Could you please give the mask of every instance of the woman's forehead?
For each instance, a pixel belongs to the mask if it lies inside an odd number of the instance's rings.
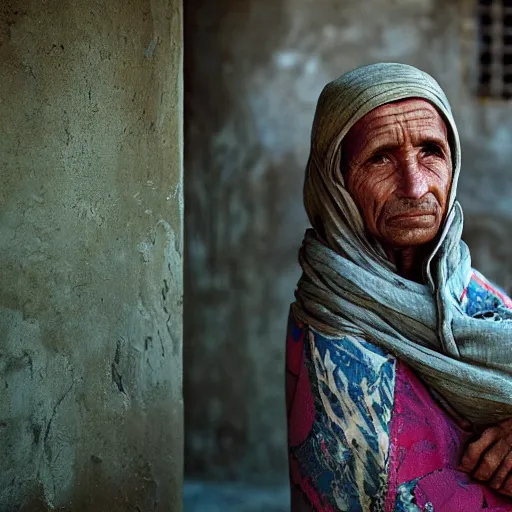
[[[346,138],[350,139],[352,135],[365,136],[373,136],[391,129],[398,124],[420,129],[423,131],[436,132],[446,137],[447,133],[447,127],[442,117],[437,110],[432,104],[425,100],[417,98],[413,98],[385,104],[374,109],[359,120],[350,130]]]

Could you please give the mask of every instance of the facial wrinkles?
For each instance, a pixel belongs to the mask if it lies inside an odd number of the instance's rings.
[[[414,146],[423,139],[432,139],[442,141],[446,136],[446,129],[444,131],[439,130],[445,127],[439,123],[432,112],[427,109],[413,109],[403,113],[391,114],[381,114],[375,120],[371,120],[366,127],[360,127],[365,135],[361,137],[360,150],[360,157],[354,162],[356,165],[362,163],[361,161],[380,148],[388,145],[397,146],[402,146],[407,143],[407,150]],[[434,120],[435,128],[433,125]]]
[[[420,111],[414,110],[401,114],[387,115],[381,115],[375,120],[368,123],[368,129],[362,125],[360,129],[362,137],[358,137],[359,144],[354,145],[351,152],[354,156],[350,162],[350,167],[361,167],[369,157],[382,151],[400,152],[405,155],[407,164],[417,164],[409,160],[417,157],[417,147],[426,140],[437,142],[444,153],[450,152],[446,144],[446,130],[443,124],[436,122],[436,126],[432,126],[432,121],[436,120],[434,114],[425,108]],[[407,114],[411,113],[416,115],[412,118],[407,118]],[[435,163],[428,168],[435,169]],[[386,180],[384,175],[382,181]]]
[[[413,100],[407,105],[388,104],[372,112],[355,125],[346,140],[347,160],[349,171],[355,171],[352,177],[352,193],[359,197],[360,205],[365,212],[372,212],[367,220],[372,223],[376,222],[387,202],[384,198],[394,196],[398,181],[392,178],[397,165],[404,165],[414,173],[414,166],[419,172],[423,168],[438,175],[442,171],[443,161],[434,159],[419,159],[422,147],[426,141],[437,143],[447,159],[451,169],[450,150],[447,139],[447,128],[434,107],[424,106],[424,100]],[[381,152],[391,158],[393,165],[374,166],[367,161]],[[373,190],[379,190],[378,194],[369,193],[368,186],[369,171],[374,182],[370,185]],[[432,203],[435,197],[425,197],[425,201]],[[368,165],[368,172],[364,171]]]
[[[425,109],[422,113],[411,118],[407,114],[392,116],[394,120],[392,124],[386,123],[382,133],[375,135],[375,140],[379,143],[379,135],[383,138],[382,145],[390,144],[388,140],[392,141],[392,152],[393,165],[387,167],[387,171],[381,178],[376,180],[374,185],[376,189],[380,188],[386,196],[396,195],[399,200],[389,203],[373,199],[373,219],[378,225],[385,210],[388,216],[393,209],[397,213],[408,208],[405,201],[411,184],[419,181],[424,182],[426,178],[424,173],[425,169],[435,173],[439,162],[420,159],[421,149],[419,145],[423,144],[425,140],[442,138],[439,130],[432,127],[432,114]],[[413,200],[416,209],[423,205],[428,210],[437,209],[437,201],[432,194],[432,190],[427,190],[421,198]],[[395,171],[395,167],[402,176],[399,180],[388,180]],[[406,189],[400,190],[403,185]]]

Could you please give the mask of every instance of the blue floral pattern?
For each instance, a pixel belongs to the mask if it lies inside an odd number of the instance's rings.
[[[500,321],[506,319],[512,319],[512,312],[504,302],[505,293],[493,284],[489,283],[486,278],[476,271],[474,271],[474,278],[470,281],[465,293],[465,297],[462,302],[468,316],[493,321]]]
[[[390,428],[395,396],[396,359],[377,346],[356,337],[349,336],[339,339],[331,339],[309,329],[304,341],[303,362],[310,383],[314,404],[314,423],[305,441],[290,448],[290,454],[298,463],[301,474],[307,476],[312,487],[326,506],[318,511],[383,512],[388,490]],[[475,270],[461,300],[461,306],[469,316],[494,321],[512,317],[510,309],[512,302]],[[418,484],[425,476],[411,481],[398,484],[396,496],[392,497],[394,505],[393,512],[434,512],[434,506],[429,502],[421,509],[416,502],[415,493]],[[290,328],[299,333],[304,331],[290,317]]]
[[[389,440],[389,425],[393,404],[395,359],[376,346],[354,337],[346,337],[342,339],[328,339],[317,333],[310,333],[310,340],[305,346],[305,357],[315,402],[316,420],[308,440],[294,450],[294,455],[300,462],[302,471],[309,475],[315,487],[335,510],[357,512],[382,511],[387,488],[387,471]]]

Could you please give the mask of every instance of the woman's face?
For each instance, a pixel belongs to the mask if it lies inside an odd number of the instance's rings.
[[[368,232],[388,247],[399,248],[416,246],[431,242],[438,232],[446,212],[452,177],[452,163],[446,125],[437,111],[429,102],[419,99],[409,99],[387,104],[373,110],[357,122],[348,133],[343,142],[343,171],[347,188],[360,211]]]

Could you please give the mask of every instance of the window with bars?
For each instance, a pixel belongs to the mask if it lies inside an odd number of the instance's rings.
[[[479,42],[479,96],[487,98],[508,100],[512,98],[512,0],[478,0]]]

